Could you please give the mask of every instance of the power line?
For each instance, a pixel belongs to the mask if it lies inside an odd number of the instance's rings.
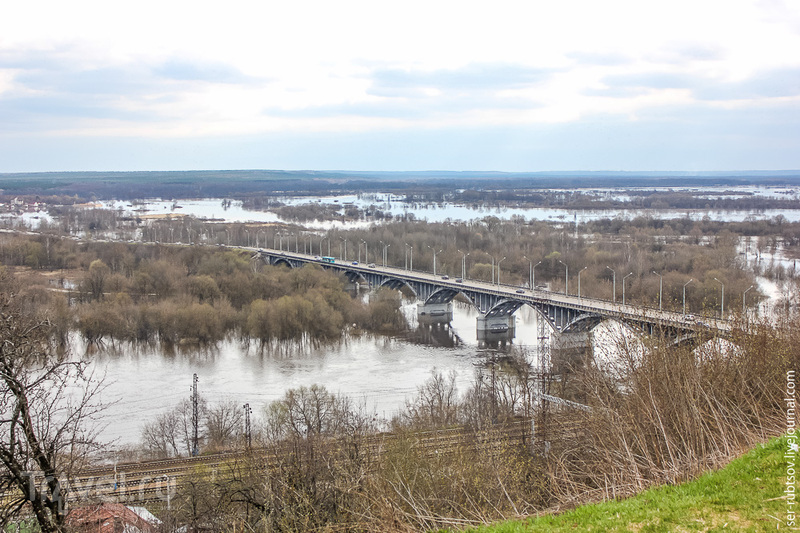
[[[252,412],[252,408],[250,407],[249,403],[245,403],[243,407],[245,416],[245,435],[248,449],[252,447],[251,422],[250,416]]]
[[[199,453],[199,416],[198,385],[199,377],[195,372],[193,375],[192,399],[193,409],[192,415],[193,431],[193,446],[192,455],[196,457]]]

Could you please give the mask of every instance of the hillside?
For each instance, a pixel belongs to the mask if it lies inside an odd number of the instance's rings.
[[[788,448],[787,438],[774,439],[733,461],[723,469],[705,474],[696,480],[680,485],[654,488],[629,499],[582,506],[561,514],[544,516],[524,521],[513,521],[477,529],[474,533],[523,533],[543,531],[614,531],[668,532],[679,531],[755,531],[796,530],[800,522],[796,519],[794,525],[787,523],[788,503],[784,493],[786,489],[787,461],[784,454]]]

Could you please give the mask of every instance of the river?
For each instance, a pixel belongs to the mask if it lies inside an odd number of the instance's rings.
[[[434,371],[455,372],[459,392],[465,393],[475,378],[476,370],[495,354],[512,348],[523,352],[531,363],[537,363],[537,316],[532,309],[525,307],[516,312],[516,338],[504,348],[487,348],[479,345],[475,331],[477,310],[464,303],[455,303],[453,317],[449,325],[439,329],[432,339],[421,330],[416,329],[415,304],[407,301],[404,307],[412,323],[412,335],[392,337],[367,335],[346,338],[337,344],[302,348],[286,346],[276,350],[260,350],[257,344],[246,346],[235,340],[224,341],[212,348],[186,347],[169,352],[159,348],[124,345],[97,350],[86,354],[98,372],[105,373],[107,385],[101,400],[111,404],[106,409],[101,441],[133,446],[139,441],[143,424],[190,396],[193,374],[198,373],[200,393],[211,403],[230,398],[240,404],[249,403],[257,420],[268,403],[281,397],[287,389],[316,383],[361,403],[379,418],[389,419],[409,400],[415,396],[417,389]],[[75,355],[85,353],[85,346],[75,338]]]

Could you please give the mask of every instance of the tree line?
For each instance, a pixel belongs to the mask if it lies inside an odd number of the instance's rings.
[[[0,260],[8,264],[30,265],[32,256],[43,259],[39,254],[59,256],[72,267],[67,280],[66,269],[50,279],[54,284],[32,284],[27,292],[37,295],[32,300],[49,309],[63,339],[74,328],[90,343],[116,342],[213,343],[232,335],[265,343],[276,341],[327,342],[338,340],[348,329],[393,333],[406,327],[399,294],[384,291],[367,301],[345,292],[347,280],[316,265],[295,269],[267,266],[247,252],[226,250],[210,247],[175,247],[120,243],[97,243],[80,245],[70,240],[52,239],[46,244],[34,239],[4,235],[0,240]]]

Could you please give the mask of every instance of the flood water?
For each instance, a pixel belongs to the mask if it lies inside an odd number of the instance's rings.
[[[433,371],[456,372],[459,392],[464,394],[474,379],[478,367],[499,350],[505,352],[512,348],[524,352],[531,363],[536,364],[537,320],[533,309],[525,307],[516,312],[516,338],[504,347],[486,348],[479,344],[476,333],[477,310],[464,303],[455,303],[451,324],[417,330],[415,304],[409,301],[404,307],[412,323],[412,332],[406,337],[363,336],[349,337],[334,345],[302,348],[285,345],[279,349],[263,350],[255,343],[247,347],[236,341],[225,341],[213,348],[188,348],[167,352],[159,348],[145,348],[126,345],[95,351],[87,355],[98,371],[105,372],[108,386],[103,395],[103,402],[117,402],[107,408],[101,440],[126,445],[139,443],[142,425],[190,396],[193,374],[198,373],[200,392],[210,404],[226,398],[252,405],[256,419],[268,403],[279,398],[290,388],[320,384],[329,390],[349,396],[380,418],[391,418],[430,376]],[[76,340],[75,353],[86,349]]]
[[[770,219],[780,215],[790,222],[800,221],[800,210],[772,209],[738,209],[732,210],[710,209],[571,209],[552,207],[503,207],[483,205],[468,205],[445,202],[439,203],[409,203],[388,193],[369,195],[358,195],[279,197],[280,201],[287,205],[319,204],[340,205],[342,212],[347,204],[363,209],[373,206],[394,217],[412,215],[416,219],[430,222],[459,221],[472,221],[491,216],[506,220],[516,217],[532,220],[578,224],[601,219],[631,219],[642,216],[658,219],[689,218],[696,221],[705,218],[712,220],[735,222]],[[152,200],[134,205],[119,201],[103,202],[103,207],[151,215],[175,213],[213,221],[238,222],[288,222],[269,210],[257,211],[245,209],[240,201],[234,201],[224,207],[221,199]],[[375,222],[364,220],[351,221],[310,221],[302,224],[309,229],[352,228],[368,226]],[[767,197],[777,196],[794,198],[796,193],[793,189],[750,188],[744,187],[742,192]],[[706,192],[713,196],[729,189],[709,187]]]

